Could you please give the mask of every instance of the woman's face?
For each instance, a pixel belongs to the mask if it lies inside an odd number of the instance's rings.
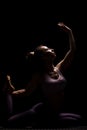
[[[41,48],[40,48],[43,52],[44,56],[43,54],[43,58],[49,59],[50,60],[54,60],[55,56],[56,58],[56,52],[55,54],[54,49],[49,48],[46,46],[41,46]]]

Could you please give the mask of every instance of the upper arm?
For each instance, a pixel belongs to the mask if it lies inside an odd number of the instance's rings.
[[[62,72],[63,72],[67,70],[71,64],[74,56],[74,52],[70,50],[66,53],[65,57],[55,66]]]
[[[39,79],[41,79],[39,75],[38,74],[34,74],[32,77],[32,78],[29,82],[26,87],[26,94],[28,94],[28,95],[35,91],[39,84],[41,80]]]

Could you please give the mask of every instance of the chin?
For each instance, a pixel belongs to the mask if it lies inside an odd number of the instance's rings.
[[[53,54],[54,58],[56,58],[56,54],[54,52]]]
[[[53,61],[56,57],[55,53],[53,56],[52,54],[52,56]]]

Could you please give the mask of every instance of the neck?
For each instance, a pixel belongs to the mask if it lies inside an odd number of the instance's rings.
[[[52,64],[50,64],[44,67],[46,67],[46,72],[50,72],[54,71],[54,65]]]

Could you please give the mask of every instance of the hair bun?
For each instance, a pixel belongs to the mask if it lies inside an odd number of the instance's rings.
[[[34,55],[34,51],[30,52],[29,51],[29,55],[33,55],[32,56]]]
[[[28,59],[34,56],[34,51],[30,52],[28,52],[26,56],[26,59]]]

